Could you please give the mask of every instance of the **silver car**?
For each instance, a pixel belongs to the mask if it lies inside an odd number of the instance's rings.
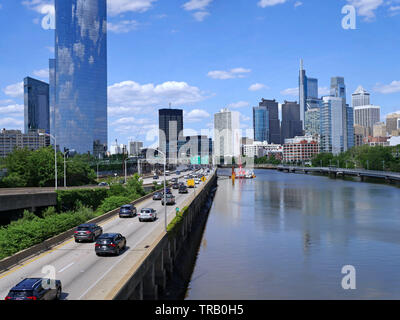
[[[140,222],[149,220],[153,221],[157,220],[157,214],[156,210],[155,210],[151,208],[143,208],[138,215],[139,219]]]

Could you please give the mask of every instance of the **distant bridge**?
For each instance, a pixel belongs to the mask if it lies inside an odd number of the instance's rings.
[[[310,173],[318,173],[331,175],[338,176],[353,176],[360,177],[362,181],[365,178],[372,178],[383,179],[387,181],[387,182],[400,181],[400,173],[395,172],[383,171],[377,171],[361,169],[350,169],[331,167],[305,167],[282,165],[277,166],[277,171],[283,171],[295,173],[295,172]]]

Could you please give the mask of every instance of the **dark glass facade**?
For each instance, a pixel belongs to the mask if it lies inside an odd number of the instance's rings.
[[[96,156],[104,153],[107,149],[107,16],[106,0],[55,0],[56,21],[55,44],[55,89],[54,130],[60,150],[66,148],[75,150],[79,153],[90,153]]]
[[[160,150],[166,153],[167,159],[171,159],[172,158],[177,159],[178,155],[178,149],[186,143],[186,139],[183,136],[183,110],[177,109],[159,109],[159,144]]]
[[[269,122],[269,113],[267,108],[263,107],[254,107],[253,110],[253,121],[254,137],[254,141],[258,141],[262,142],[271,140],[270,139]]]
[[[259,107],[266,108],[268,111],[268,125],[269,137],[267,141],[270,143],[276,144],[280,144],[281,142],[281,132],[280,127],[279,112],[278,103],[276,100],[272,100],[262,99],[263,100],[259,103]]]
[[[296,136],[302,136],[303,134],[302,125],[302,121],[300,121],[300,105],[296,102],[291,102],[285,101],[282,107],[282,116],[281,133],[282,143],[283,145],[286,139],[290,139]]]
[[[24,78],[24,128],[26,134],[33,130],[37,130],[42,129],[49,133],[50,127],[50,121],[49,98],[49,84],[29,77]]]

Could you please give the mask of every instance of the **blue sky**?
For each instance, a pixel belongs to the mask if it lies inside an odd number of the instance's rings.
[[[308,76],[318,78],[322,94],[326,94],[332,76],[345,76],[348,99],[360,84],[371,93],[371,102],[382,107],[382,119],[389,113],[400,110],[400,67],[399,63],[400,41],[400,0],[167,0],[109,0],[108,67],[109,102],[109,143],[118,138],[119,143],[127,143],[129,139],[139,139],[150,145],[156,140],[157,108],[171,106],[185,110],[184,127],[199,133],[212,128],[214,113],[227,106],[240,112],[242,129],[252,128],[252,106],[257,105],[261,98],[297,101],[299,59],[303,57]],[[23,129],[23,98],[21,82],[28,75],[48,82],[48,58],[53,57],[54,31],[42,29],[42,21],[52,4],[52,0],[0,0],[0,127]],[[351,4],[356,10],[356,29],[342,29],[342,7]]]

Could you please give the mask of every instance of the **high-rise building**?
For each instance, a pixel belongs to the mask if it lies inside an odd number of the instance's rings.
[[[370,105],[370,94],[360,85],[352,95],[352,104],[353,108],[361,106],[366,106]]]
[[[60,151],[65,148],[74,149],[79,153],[91,153],[96,156],[104,154],[107,149],[107,137],[108,133],[107,122],[107,9],[106,0],[87,0],[83,1],[77,0],[55,0],[56,29],[55,34],[55,85],[55,94],[54,117],[54,131]]]
[[[330,94],[334,97],[338,97],[343,98],[345,103],[346,103],[346,88],[345,84],[344,79],[343,77],[332,77],[331,80]]]
[[[267,138],[263,140],[254,138],[257,141],[268,141],[269,143],[280,144],[281,142],[280,122],[279,117],[279,104],[275,99],[273,100],[262,99],[262,100],[259,104],[259,109],[255,108],[253,109],[254,123],[254,131],[256,135],[256,130],[259,132],[265,131],[261,138]],[[257,127],[257,122],[260,124],[264,124],[264,127],[261,126]],[[257,115],[261,115],[260,119]],[[261,108],[264,112],[260,111]]]
[[[180,149],[180,153],[184,152],[187,157],[190,157],[190,164],[209,164],[210,158],[209,159],[210,151],[210,142],[208,136],[200,135],[195,136],[188,136],[184,139],[186,139],[186,143],[184,147]]]
[[[239,112],[235,111],[231,111],[228,109],[223,109],[214,115],[214,157],[216,160],[216,164],[220,163],[222,157],[226,163],[230,163],[233,157],[240,157],[240,144],[241,140],[240,123],[240,116]]]
[[[254,141],[259,141],[261,142],[270,140],[269,119],[269,113],[267,108],[263,107],[253,107],[253,121]]]
[[[301,58],[300,63],[299,86],[299,94],[300,116],[300,121],[302,121],[303,130],[305,126],[305,113],[310,107],[307,105],[312,103],[314,100],[318,100],[318,79],[312,78],[308,78],[306,75],[306,70],[304,70],[303,61]],[[311,108],[316,106],[314,104]]]
[[[387,132],[389,135],[398,136],[398,130],[400,129],[399,125],[400,115],[399,113],[395,113],[387,115],[386,120]]]
[[[301,136],[303,132],[302,128],[303,128],[300,118],[300,105],[296,102],[283,101],[285,102],[282,105],[282,111],[281,134],[281,143],[283,144],[286,139],[294,138],[296,136]]]
[[[50,122],[49,99],[49,84],[29,77],[24,78],[24,120],[25,134],[29,133],[29,131],[42,129],[49,134],[50,130]]]
[[[319,106],[320,107],[308,109],[305,114],[305,135],[308,136],[313,136],[320,135],[321,133],[321,114],[321,107]]]
[[[129,144],[129,155],[134,156],[139,156],[143,147],[143,142],[135,141],[130,141]]]
[[[380,121],[380,108],[379,106],[369,105],[361,105],[363,106],[358,106],[354,107],[354,124],[355,124],[368,128],[368,135],[372,135],[373,128],[374,124],[375,124]]]
[[[55,128],[55,113],[56,93],[56,74],[55,70],[56,66],[56,60],[54,59],[49,59],[49,95],[50,127],[50,133],[54,136],[56,135]]]
[[[378,122],[373,125],[373,137],[386,137],[387,135],[387,128],[385,123],[383,122]]]
[[[169,162],[176,162],[178,158],[178,152],[181,146],[185,143],[185,139],[183,136],[183,110],[179,109],[159,109],[159,149],[165,153]]]
[[[356,124],[354,126],[354,145],[356,146],[360,146],[364,144],[364,138],[368,137],[369,133],[369,129],[360,125]]]

